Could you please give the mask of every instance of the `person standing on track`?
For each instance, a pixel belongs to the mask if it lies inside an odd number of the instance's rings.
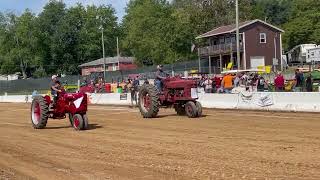
[[[137,94],[139,90],[139,84],[140,86],[139,80],[139,76],[136,76],[133,81],[132,83],[131,92],[131,103],[133,107],[133,103],[135,100],[136,105],[138,104],[137,101]]]

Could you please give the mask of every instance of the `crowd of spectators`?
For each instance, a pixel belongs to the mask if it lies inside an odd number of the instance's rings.
[[[286,79],[280,71],[275,75],[273,79],[269,78],[272,77],[267,75],[262,75],[256,72],[245,72],[231,73],[211,75],[203,75],[199,81],[198,87],[203,88],[206,93],[232,93],[234,89],[241,89],[247,91],[252,91],[265,92],[270,91],[281,92],[285,91],[302,92],[302,91],[311,92],[313,91],[313,81],[312,77],[310,73],[306,75],[301,71],[298,68],[295,72],[294,77]],[[139,76],[135,76],[125,80],[112,83],[117,88],[121,88],[121,92],[126,93],[131,93],[134,98],[138,90],[140,80]],[[92,92],[103,93],[105,90],[105,83],[102,77],[97,78],[92,80],[85,79],[83,84],[91,89]],[[150,83],[147,79],[143,83]]]
[[[313,92],[313,82],[311,74],[308,74],[306,79],[304,73],[299,70],[296,70],[294,77],[290,79],[285,79],[282,73],[280,72],[277,73],[274,78],[272,82],[270,78],[265,79],[264,76],[254,72],[242,72],[234,74],[230,73],[225,74],[221,75],[221,74],[211,76],[207,75],[202,76],[201,80],[199,82],[199,86],[204,89],[205,93],[231,93],[233,89],[238,88],[242,88],[247,91],[251,91],[266,92],[270,91],[281,92],[287,91],[300,92],[306,91],[307,92]]]

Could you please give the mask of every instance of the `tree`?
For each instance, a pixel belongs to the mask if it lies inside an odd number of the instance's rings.
[[[293,2],[292,13],[289,20],[284,26],[286,31],[284,37],[285,45],[286,49],[290,49],[297,45],[302,44],[311,43],[320,44],[320,34],[319,36],[320,28],[320,1],[316,0],[294,0]]]
[[[253,8],[253,10],[252,17],[264,20],[266,19],[269,23],[276,25],[282,25],[288,21],[292,10],[293,1],[291,0],[256,0],[252,2]]]

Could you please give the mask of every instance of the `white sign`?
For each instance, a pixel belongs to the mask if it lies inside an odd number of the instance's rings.
[[[193,99],[198,98],[197,88],[191,88],[191,96]]]

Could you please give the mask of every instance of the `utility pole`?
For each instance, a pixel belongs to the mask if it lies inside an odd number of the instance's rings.
[[[119,45],[119,41],[118,36],[116,40],[117,40],[117,54],[118,66],[118,70],[120,70],[120,58]]]
[[[105,53],[104,38],[104,29],[102,25],[101,25],[102,39],[102,44],[103,56],[103,60],[104,64],[103,62],[104,76],[104,82],[106,79],[106,64]]]
[[[239,39],[240,41],[239,30],[239,11],[238,4],[238,0],[236,0],[236,39],[237,43],[236,41],[237,49],[237,62],[238,70],[242,69],[241,68],[240,63],[240,44]]]
[[[104,37],[104,26],[103,28],[104,22],[101,16],[97,15],[96,18],[96,20],[99,20],[101,24],[100,25],[99,29],[101,29],[101,37],[102,35],[101,40],[102,45],[103,57],[103,67],[104,81],[106,80],[106,65],[105,52]]]
[[[119,46],[119,38],[117,36],[117,56],[120,57]]]

